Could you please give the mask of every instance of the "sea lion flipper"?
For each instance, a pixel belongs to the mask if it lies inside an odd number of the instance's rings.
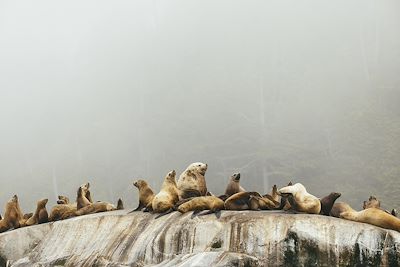
[[[169,214],[175,211],[173,208],[171,208],[165,212],[161,213],[154,218],[157,219],[161,217]]]
[[[191,214],[191,219],[193,219],[202,211],[200,210],[197,210],[193,211],[192,216]]]
[[[138,207],[127,214],[137,211],[142,210],[144,207],[144,205],[140,202],[139,201]]]
[[[215,215],[217,219],[220,219],[222,212],[221,210],[215,210]]]

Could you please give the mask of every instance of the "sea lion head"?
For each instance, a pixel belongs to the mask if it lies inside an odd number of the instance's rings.
[[[37,206],[40,207],[45,207],[48,202],[48,199],[42,199],[38,201]]]
[[[187,171],[189,170],[195,173],[197,173],[204,176],[207,170],[208,166],[207,164],[199,162],[194,163],[190,164],[186,170]]]
[[[240,177],[241,177],[240,173],[235,173],[231,176],[231,180],[234,182],[240,182]]]
[[[58,197],[57,204],[69,204],[69,198],[65,196],[59,195]]]
[[[87,196],[86,195],[89,191],[90,184],[89,183],[89,182],[85,184],[83,184],[79,187],[78,192],[79,193],[83,196]]]
[[[174,182],[176,182],[175,180],[176,172],[177,171],[173,170],[171,171],[167,174],[166,179],[167,180],[170,182],[176,183]]]
[[[147,182],[141,179],[138,180],[133,182],[133,185],[139,189],[145,186],[147,186]]]
[[[333,198],[335,200],[341,196],[341,193],[335,192],[331,192],[329,196]]]

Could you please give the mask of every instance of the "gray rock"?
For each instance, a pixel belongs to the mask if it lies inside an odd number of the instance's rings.
[[[175,266],[183,267],[192,266],[349,266],[400,266],[400,233],[366,224],[353,222],[326,216],[263,211],[223,211],[220,220],[213,215],[191,218],[191,213],[183,214],[176,212],[157,219],[152,214],[139,212],[126,215],[126,211],[116,211],[79,217],[67,220],[19,229],[0,234],[0,266],[4,266],[7,262],[13,266]]]

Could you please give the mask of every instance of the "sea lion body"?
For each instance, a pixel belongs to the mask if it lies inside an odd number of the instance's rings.
[[[152,201],[152,206],[153,212],[158,213],[162,213],[167,211],[173,209],[175,203],[179,201],[179,193],[175,179],[176,173],[174,170],[167,174],[162,185],[162,187],[159,193],[155,195]]]
[[[66,215],[69,214],[73,213],[77,211],[77,204],[75,203],[73,204],[58,204],[53,207],[50,212],[49,219],[49,221],[55,221],[62,220],[70,217]]]
[[[227,186],[225,191],[225,195],[230,196],[240,192],[244,192],[246,191],[240,184],[240,177],[241,177],[240,173],[234,173],[230,178],[230,180]]]
[[[75,210],[74,216],[81,216],[96,213],[103,212],[112,211],[116,210],[116,207],[112,204],[106,202],[98,201],[100,202],[91,203],[91,204],[80,209],[76,211]]]
[[[4,218],[0,220],[0,233],[8,230],[13,228],[15,229],[25,225],[25,221],[23,218],[23,215],[20,208],[17,195],[14,195],[6,204],[5,209]]]
[[[330,216],[337,217],[335,218],[340,218],[340,214],[343,212],[355,212],[355,211],[351,206],[346,203],[342,202],[336,202],[338,203],[334,203],[330,212]]]
[[[276,201],[273,200],[271,196],[268,195],[268,197],[266,196],[261,197],[256,195],[251,195],[249,201],[249,208],[252,210],[271,210],[276,208],[280,203]]]
[[[227,198],[224,205],[226,210],[249,210],[251,205],[251,196],[256,196],[261,198],[260,194],[256,192],[239,192]]]
[[[77,205],[77,210],[89,205],[93,202],[91,199],[89,188],[91,184],[87,183],[82,185],[78,188],[77,197],[77,201],[76,199]]]
[[[32,217],[31,217],[25,222],[26,226],[29,226],[41,223],[45,223],[48,222],[48,214],[46,209],[46,205],[48,201],[48,199],[42,199],[37,202],[37,207],[35,212]]]
[[[207,164],[201,163],[202,162],[197,162],[189,165],[183,173],[179,177],[177,183],[177,187],[179,190],[179,197],[182,199],[199,196],[206,196],[207,192],[207,188],[205,178],[205,174],[208,168]]]
[[[201,197],[196,197],[180,205],[177,210],[182,213],[185,213],[189,211],[196,211],[209,210],[214,211],[223,210],[224,208],[224,201],[219,198],[215,196],[203,196]]]
[[[376,208],[369,208],[359,211],[345,211],[340,214],[340,218],[358,222],[366,223],[388,229],[394,230],[400,232],[400,219],[380,209]]]
[[[341,195],[341,194],[336,192],[332,192],[327,196],[321,199],[320,198],[321,208],[320,214],[323,215],[329,216],[334,203]]]
[[[319,214],[321,209],[321,205],[320,200],[316,197],[307,192],[305,187],[301,183],[297,183],[294,185],[285,187],[278,190],[279,194],[287,196],[288,199],[293,209],[297,211],[312,214]]]
[[[143,208],[152,209],[152,202],[154,198],[155,195],[153,191],[146,181],[144,180],[138,180],[134,182],[133,185],[138,188],[139,192],[139,202],[138,206],[135,210],[135,211],[143,209]]]

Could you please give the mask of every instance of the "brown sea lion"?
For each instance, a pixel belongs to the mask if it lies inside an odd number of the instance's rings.
[[[207,188],[205,178],[205,174],[208,168],[207,164],[201,163],[202,162],[197,162],[189,165],[183,173],[179,177],[177,183],[177,187],[179,190],[179,197],[182,199],[199,196],[205,196],[207,192]]]
[[[296,183],[295,185],[289,186],[279,189],[279,194],[288,198],[291,206],[295,211],[308,213],[311,214],[319,214],[321,209],[321,204],[319,199],[307,192],[305,187],[300,183]]]
[[[47,223],[48,221],[48,214],[46,209],[46,205],[48,201],[48,199],[42,199],[37,202],[37,207],[35,212],[32,217],[31,217],[26,221],[25,225],[28,226],[34,225],[36,224]]]
[[[278,192],[277,185],[273,185],[272,190],[270,195],[274,201],[279,202],[279,196]]]
[[[395,209],[392,209],[392,211],[389,211],[381,208],[381,204],[377,197],[375,196],[370,196],[368,200],[363,202],[363,209],[372,208],[377,208],[382,210],[396,217],[397,217],[397,213]]]
[[[76,203],[77,201],[77,210],[89,205],[93,202],[86,197],[89,196],[90,198],[90,193],[89,189],[90,185],[91,184],[87,183],[82,185],[78,188]]]
[[[242,187],[240,185],[240,177],[241,177],[240,173],[236,173],[231,176],[228,184],[225,191],[225,195],[226,195],[229,197],[237,193],[247,191]]]
[[[323,215],[329,216],[332,208],[335,202],[341,195],[341,194],[336,192],[332,192],[327,196],[321,199],[320,198],[321,208],[320,214]]]
[[[400,231],[400,219],[395,217],[380,209],[376,208],[368,208],[361,211],[353,211],[349,210],[340,213],[340,218],[358,222],[366,223],[384,228],[393,230]]]
[[[251,196],[256,196],[261,198],[261,195],[257,192],[239,192],[227,198],[224,205],[226,210],[249,210],[251,205],[250,200]]]
[[[224,201],[219,198],[215,196],[203,196],[201,197],[195,197],[188,201],[180,205],[177,209],[179,212],[184,213],[191,211],[193,211],[197,212],[205,210],[209,210],[212,212],[219,212],[219,211],[224,209]]]
[[[58,200],[56,205],[51,209],[49,217],[49,221],[55,221],[67,219],[76,216],[75,213],[77,210],[82,208],[90,205],[92,202],[89,188],[91,184],[87,183],[82,185],[78,188],[77,193],[76,202],[71,204],[69,201],[68,197],[62,196],[58,196]],[[89,201],[88,196],[90,199]]]
[[[80,216],[85,215],[102,212],[112,211],[116,210],[116,207],[112,204],[106,202],[98,201],[99,202],[92,203],[74,212],[73,216],[70,217],[76,216]]]
[[[22,216],[21,209],[20,209],[17,195],[14,195],[6,204],[5,209],[4,218],[0,220],[0,233],[8,230],[13,228],[15,229],[20,227],[24,225],[23,214]]]
[[[74,204],[60,204],[56,205],[51,209],[49,217],[49,221],[56,221],[66,219],[70,217],[69,214],[75,214],[73,213],[77,210],[77,206],[76,203]]]
[[[281,195],[280,206],[278,208],[279,210],[283,210],[286,211],[291,209],[291,206],[287,198],[288,197],[282,196]],[[287,185],[287,186],[291,186],[294,184],[290,181]],[[279,196],[279,192],[277,192],[278,194]]]
[[[166,175],[160,191],[159,193],[155,195],[152,201],[152,206],[153,212],[158,213],[163,213],[172,211],[175,204],[175,203],[179,201],[179,192],[175,179],[176,174],[175,170],[173,170]]]
[[[139,192],[139,202],[138,206],[134,211],[143,210],[141,209],[145,208],[148,210],[152,210],[152,202],[154,198],[155,194],[151,188],[145,180],[138,180],[133,183],[134,186],[138,188]]]
[[[252,210],[270,210],[275,209],[280,206],[280,202],[275,201],[270,195],[266,195],[262,197],[255,195],[251,195],[249,201],[249,208]]]

